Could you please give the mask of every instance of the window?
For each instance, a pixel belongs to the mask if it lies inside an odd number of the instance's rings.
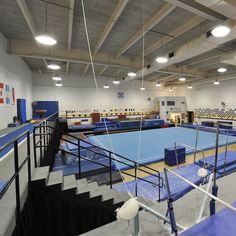
[[[175,106],[175,101],[167,101],[167,106]]]

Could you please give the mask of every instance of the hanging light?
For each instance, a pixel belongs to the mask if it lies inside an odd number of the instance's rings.
[[[63,85],[61,82],[57,82],[55,85],[55,86],[60,87],[64,86]]]
[[[62,79],[62,78],[58,76],[54,76],[53,75],[52,80],[57,81],[61,81]]]
[[[169,88],[169,92],[173,92],[174,91],[173,88]]]
[[[102,87],[105,89],[109,89],[109,85],[106,84]]]
[[[56,39],[55,39],[51,36],[50,35],[42,34],[43,35],[39,35],[35,37],[35,40],[39,43],[44,44],[42,45],[52,46],[56,44],[57,43]]]
[[[229,34],[230,32],[230,28],[226,26],[222,25],[220,26],[215,27],[212,31],[211,29],[211,34],[216,37],[223,37]]]
[[[113,79],[113,84],[117,84],[116,85],[120,84],[120,81],[116,79],[114,81]]]
[[[223,67],[219,68],[216,70],[220,73],[223,73],[227,71],[227,68]]]
[[[216,81],[213,82],[214,85],[219,85],[220,83],[220,82],[216,80]]]
[[[129,71],[128,76],[132,77],[136,76],[136,73],[134,72],[130,72]]]
[[[43,33],[45,34],[36,35],[35,38],[35,40],[39,43],[44,45],[51,46],[55,45],[57,42],[57,40],[53,37],[47,33]],[[47,32],[47,2],[46,5],[45,20],[45,32]]]
[[[156,85],[157,87],[161,87],[161,83],[159,82],[157,82]]]
[[[61,66],[55,63],[51,63],[47,65],[48,68],[52,70],[58,70],[62,67]]]
[[[157,57],[156,59],[156,63],[157,62],[162,64],[167,62],[169,60],[165,57]]]
[[[141,87],[140,90],[143,91],[147,89],[145,87]]]
[[[188,89],[192,89],[194,87],[192,85],[188,85]]]
[[[185,79],[187,78],[181,77],[180,76],[179,81],[183,82],[187,80]]]

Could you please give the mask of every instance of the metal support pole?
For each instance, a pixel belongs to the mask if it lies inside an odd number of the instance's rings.
[[[27,187],[30,187],[31,179],[31,161],[30,146],[30,132],[28,132],[27,135],[27,150],[28,164],[28,184],[29,186]]]
[[[80,180],[82,178],[81,167],[81,159],[80,154],[81,156],[80,149],[80,139],[78,139],[78,161],[79,175]]]
[[[18,151],[18,143],[17,139],[14,143],[14,161],[15,173],[18,173],[15,178],[15,185],[16,201],[16,223],[18,223],[20,219],[21,206],[20,205],[20,193],[19,176],[19,168]]]
[[[196,134],[195,146],[194,155],[194,164],[196,160],[196,154],[198,142],[199,128],[200,127],[197,127]]]
[[[112,158],[111,160],[112,156],[111,158],[111,152],[109,152],[109,167],[110,181],[110,187],[112,190]]]
[[[40,147],[40,166],[42,166],[42,164],[43,160],[42,162],[43,157],[42,142],[42,128],[41,123],[39,129],[40,135],[39,136],[40,140],[39,141],[40,145],[39,149]]]
[[[139,234],[140,223],[139,222],[139,214],[138,212],[134,219],[134,236],[138,236]]]
[[[219,137],[219,124],[217,124],[216,142],[215,153],[214,167],[213,178],[212,195],[214,195],[216,197],[217,197],[218,189],[218,187],[216,183],[217,173],[218,154]],[[216,214],[215,213],[215,207],[216,209],[215,199],[211,199],[210,204],[210,215]]]
[[[35,129],[33,131],[33,141],[34,155],[34,167],[37,168],[37,157],[36,144]]]
[[[135,196],[139,195],[138,194],[137,185],[137,164],[135,161]]]
[[[168,179],[167,172],[167,171],[164,167],[164,171],[166,183],[168,198],[168,213],[170,221],[172,233],[173,233],[177,236],[178,234],[175,218],[173,204],[173,199],[171,197],[171,193]]]

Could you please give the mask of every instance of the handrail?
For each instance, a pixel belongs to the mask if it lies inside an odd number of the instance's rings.
[[[79,177],[81,177],[81,164],[80,162],[82,158],[82,160],[86,160],[107,168],[110,169],[110,186],[112,189],[112,176],[111,172],[113,171],[117,171],[119,170],[113,168],[112,166],[112,162],[110,161],[115,161],[123,164],[130,168],[134,168],[135,170],[135,174],[131,174],[127,172],[124,170],[120,170],[120,172],[124,174],[135,178],[151,184],[154,186],[158,186],[159,188],[159,202],[160,200],[160,190],[164,185],[164,181],[162,177],[160,176],[160,172],[152,168],[134,161],[115,153],[114,152],[107,149],[93,144],[89,142],[74,136],[74,135],[69,134],[65,134],[68,136],[78,141],[74,142],[67,139],[61,136],[61,140],[66,141],[78,147],[78,152],[77,154],[70,152],[67,151],[58,147],[55,149],[60,150],[73,156],[78,157]],[[109,165],[105,165],[100,163],[95,160],[92,160],[88,158],[80,156],[80,148],[82,148],[96,154],[98,154],[109,159]],[[51,135],[53,134],[49,132],[45,132],[38,134],[36,134],[36,130],[39,129],[39,133],[42,129],[42,128],[56,131],[57,129],[56,128],[49,125],[42,125],[34,128],[34,136],[39,135],[41,140],[42,138],[40,137],[47,135]],[[137,176],[137,170],[143,172],[156,178],[158,178],[158,183],[153,182]],[[80,142],[83,142],[90,145],[90,147],[90,148],[82,146]],[[92,147],[96,148],[106,153],[103,153],[97,152],[91,148]],[[34,139],[34,144],[35,148],[42,148],[42,145],[37,146],[38,142],[37,141],[37,145]],[[54,148],[56,148],[51,145],[49,144],[50,147]],[[131,163],[124,162],[124,160],[125,160]],[[114,155],[115,157],[112,156]],[[146,168],[147,170],[144,169]],[[154,172],[156,173],[151,173]]]
[[[0,151],[2,151],[9,147],[9,146],[14,144],[14,149],[13,147],[14,155],[14,173],[7,182],[0,193],[0,200],[3,198],[6,193],[13,182],[14,181],[15,181],[16,207],[15,214],[16,224],[18,223],[20,219],[21,209],[20,188],[20,183],[19,176],[20,172],[27,162],[28,164],[28,184],[30,187],[31,179],[31,165],[30,144],[30,132],[31,131],[27,130],[2,146],[1,148],[0,146]],[[27,154],[25,158],[19,166],[19,158],[18,149],[19,139],[20,139],[25,136],[26,136],[27,140]]]

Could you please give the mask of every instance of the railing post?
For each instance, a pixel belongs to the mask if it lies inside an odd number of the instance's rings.
[[[43,121],[43,143],[44,149],[43,148],[44,151],[44,155],[45,153],[45,149],[47,149],[46,146],[46,132],[45,121]]]
[[[18,173],[15,178],[15,185],[16,201],[16,213],[15,211],[16,217],[16,223],[18,223],[20,218],[20,213],[21,209],[20,202],[20,193],[19,176],[19,172],[18,174],[19,168],[18,151],[18,141],[17,139],[14,143],[14,161],[15,173]]]
[[[79,175],[80,180],[82,178],[81,169],[81,159],[80,154],[81,156],[80,149],[80,139],[78,139],[78,161]]]
[[[30,144],[30,132],[28,132],[27,135],[27,150],[28,164],[28,184],[29,186],[27,187],[30,187],[31,179],[31,160],[30,147],[31,149]]]
[[[109,152],[109,166],[110,180],[110,187],[112,190],[112,161],[111,152]]]
[[[135,161],[135,195],[136,197],[138,193],[137,192],[137,164]]]
[[[40,135],[39,136],[40,140],[39,141],[40,145],[39,150],[40,148],[40,166],[42,166],[43,153],[42,148],[42,127],[40,123],[39,128]]]
[[[35,128],[34,126],[33,133],[33,139],[34,153],[34,165],[36,169],[37,167],[37,158],[36,143]]]

